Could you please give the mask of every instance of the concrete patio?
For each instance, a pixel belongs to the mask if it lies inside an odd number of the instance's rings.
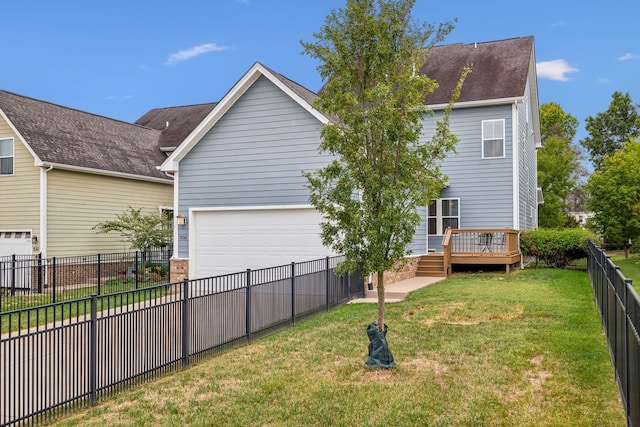
[[[397,302],[401,301],[411,292],[424,287],[428,286],[446,279],[446,277],[416,277],[393,283],[385,286],[385,302]],[[365,297],[350,301],[350,303],[377,303],[378,300],[376,287],[374,290],[369,290],[365,289]]]

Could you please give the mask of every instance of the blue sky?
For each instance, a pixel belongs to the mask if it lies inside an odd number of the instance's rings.
[[[0,88],[54,103],[131,122],[153,108],[218,101],[254,62],[259,61],[314,91],[319,89],[322,83],[310,58],[301,54],[300,40],[311,41],[331,10],[344,6],[346,0],[196,0],[164,1],[111,0],[98,2],[61,0],[22,0],[3,3],[1,9],[3,36],[3,63],[0,67]],[[556,102],[581,122],[576,140],[584,138],[584,119],[607,109],[614,91],[628,92],[636,103],[640,103],[640,36],[637,30],[640,14],[640,4],[637,0],[581,1],[579,7],[573,2],[541,0],[529,2],[498,1],[485,2],[461,0],[443,1],[418,0],[414,10],[415,18],[432,24],[457,18],[457,25],[445,43],[471,43],[534,35],[538,67],[540,103]]]

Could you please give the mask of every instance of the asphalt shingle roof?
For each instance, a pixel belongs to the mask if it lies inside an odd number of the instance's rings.
[[[530,62],[534,47],[533,36],[522,37],[496,41],[467,44],[452,44],[433,47],[420,71],[438,82],[439,88],[427,97],[426,103],[430,105],[447,104],[449,100],[462,71],[466,65],[472,65],[472,72],[467,75],[457,102],[466,102],[492,100],[506,98],[519,97],[524,95],[529,71]]]
[[[170,149],[176,147],[182,143],[191,132],[201,123],[217,104],[217,103],[202,104],[152,109],[136,121],[135,124],[162,131],[161,132],[159,143],[160,148]]]
[[[156,166],[161,164],[166,158],[159,148],[160,131],[69,108],[0,90],[0,108],[39,158],[44,162],[155,178],[170,179],[162,172],[157,170]]]

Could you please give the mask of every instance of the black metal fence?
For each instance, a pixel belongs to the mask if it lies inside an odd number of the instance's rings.
[[[609,347],[616,376],[627,418],[627,425],[640,427],[640,297],[632,285],[632,281],[626,278],[606,253],[589,241],[588,269]]]
[[[359,296],[364,293],[363,280],[358,276],[337,275],[334,268],[342,258],[326,258],[319,260],[202,279],[167,284],[141,289],[56,303],[43,307],[0,313],[3,330],[8,326],[0,341],[0,424],[4,426],[40,423],[82,407],[93,405],[102,398],[185,367],[191,363],[251,341],[255,337],[292,324],[300,319],[345,303],[356,289]],[[141,293],[154,293],[150,299]]]
[[[0,311],[7,311],[87,297],[93,294],[101,295],[165,283],[169,280],[169,260],[172,254],[170,249],[166,247],[142,252],[117,253],[64,257],[43,258],[39,255],[16,255],[0,257]]]

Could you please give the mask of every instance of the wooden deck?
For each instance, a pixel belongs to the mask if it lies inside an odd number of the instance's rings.
[[[454,265],[504,265],[506,272],[510,272],[511,267],[520,263],[521,255],[519,249],[518,231],[506,228],[504,229],[447,229],[443,238],[443,252],[427,255],[424,262],[421,260],[420,264],[433,263],[435,257],[442,258],[442,274],[448,276],[452,271]]]

